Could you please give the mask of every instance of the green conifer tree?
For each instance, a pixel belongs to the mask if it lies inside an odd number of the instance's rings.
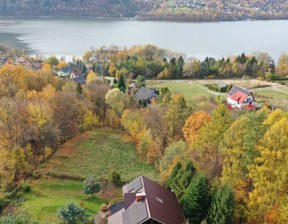
[[[199,224],[206,218],[208,211],[210,203],[210,196],[208,190],[208,180],[206,176],[202,174],[197,174],[192,180],[185,193],[181,201],[181,203],[183,207],[183,211],[185,216],[189,221],[190,224]]]
[[[76,87],[76,91],[78,94],[82,94],[83,93],[83,89],[80,83],[78,82]]]
[[[126,88],[126,87],[123,75],[121,74],[118,81],[118,86],[117,87],[123,92],[125,92]]]
[[[174,167],[171,173],[166,182],[166,187],[169,189],[171,189],[171,185],[174,178],[175,179],[179,171],[180,169],[181,171],[182,165],[180,162],[177,162],[177,163]]]
[[[235,208],[234,196],[233,192],[228,185],[223,185],[218,189],[213,197],[211,206],[209,210],[209,213],[208,217],[211,223],[216,224],[231,224],[233,223],[234,215],[234,206]]]

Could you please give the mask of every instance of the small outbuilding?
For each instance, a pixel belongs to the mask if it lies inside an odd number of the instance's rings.
[[[224,82],[221,82],[218,86],[218,91],[219,91],[223,88],[227,88],[228,84]]]

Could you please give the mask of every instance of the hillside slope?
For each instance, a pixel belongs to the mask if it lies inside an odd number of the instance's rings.
[[[146,20],[167,20],[200,21],[244,20],[245,19],[288,19],[288,2],[285,0],[253,0],[249,1],[243,0],[188,0],[44,0],[40,1],[34,0],[7,0],[5,1],[0,1],[0,16],[16,16],[23,17],[44,16],[58,16],[63,17],[67,16],[80,17],[132,17],[139,16],[139,19]]]
[[[0,1],[0,16],[66,16],[89,17],[94,17],[117,16],[132,17],[136,15],[139,9],[144,10],[149,9],[149,5],[146,1],[128,0],[41,0],[43,1],[35,0],[8,0],[4,1]]]

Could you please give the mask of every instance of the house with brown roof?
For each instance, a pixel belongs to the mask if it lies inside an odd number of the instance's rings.
[[[113,214],[113,212],[108,218],[108,224],[175,224],[185,224],[185,219],[180,206],[176,197],[175,193],[163,187],[147,178],[143,176],[140,176],[128,184],[123,187],[124,203],[124,207]]]
[[[255,105],[255,99],[251,91],[248,90],[238,86],[234,85],[228,93],[227,96],[227,103],[229,106],[230,104],[232,108],[243,108],[249,111],[254,110],[256,110],[258,105]]]

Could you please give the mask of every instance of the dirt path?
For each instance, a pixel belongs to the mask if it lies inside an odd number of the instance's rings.
[[[219,95],[223,95],[222,96],[226,95],[226,93],[215,92],[208,89],[209,88],[204,87],[196,82],[192,82],[190,83],[189,81],[189,84],[195,84],[200,88],[211,94],[219,96]]]

